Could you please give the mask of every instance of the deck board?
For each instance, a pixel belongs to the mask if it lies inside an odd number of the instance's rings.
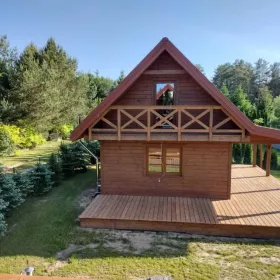
[[[258,167],[254,167],[247,165],[233,165],[232,170],[231,200],[216,200],[204,198],[176,197],[150,196],[106,195],[100,195],[95,198],[80,216],[81,226],[89,227],[120,228],[156,230],[169,230],[215,234],[221,232],[222,235],[232,235],[264,237],[276,237],[280,238],[280,181],[272,176],[266,177],[264,171]]]

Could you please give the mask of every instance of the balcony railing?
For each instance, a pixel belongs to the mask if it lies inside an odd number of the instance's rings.
[[[89,135],[90,139],[137,140],[173,140],[178,141],[187,140],[216,141],[227,141],[238,142],[246,140],[245,133],[245,129],[235,120],[220,106],[200,105],[202,106],[187,106],[183,105],[173,106],[124,106],[120,105],[110,107],[94,126],[89,130]]]

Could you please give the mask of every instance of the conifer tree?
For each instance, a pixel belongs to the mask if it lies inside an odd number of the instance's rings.
[[[52,153],[49,159],[48,164],[49,167],[53,174],[52,175],[52,179],[54,183],[54,186],[58,186],[60,183],[62,179],[62,169],[60,160],[57,154],[53,153]]]
[[[34,189],[34,187],[30,179],[30,177],[28,173],[17,173],[12,176],[14,176],[13,178],[16,185],[20,190],[23,198],[24,198],[33,193]]]
[[[42,195],[50,191],[52,188],[54,184],[54,182],[52,180],[52,173],[47,165],[45,165],[38,163],[30,174],[30,179],[34,187],[34,191],[33,194],[36,195]]]
[[[246,144],[243,146],[245,147],[244,151],[244,155],[243,162],[245,164],[251,164],[252,159],[251,158],[252,153],[251,146],[252,145]]]

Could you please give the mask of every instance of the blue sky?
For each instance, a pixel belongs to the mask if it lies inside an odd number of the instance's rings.
[[[119,75],[120,70],[124,70],[126,74],[158,43],[162,37],[168,37],[192,62],[202,64],[209,79],[212,77],[214,69],[220,64],[227,62],[232,62],[237,58],[242,58],[252,63],[261,57],[271,62],[280,61],[280,22],[279,18],[280,0],[180,0],[165,1],[149,0],[134,1],[130,0],[104,0],[100,1],[90,0],[28,0],[24,1],[16,0],[3,1],[1,2],[0,35],[6,34],[12,45],[17,47],[21,51],[31,41],[41,48],[52,35],[61,46],[72,56],[77,58],[79,65],[79,70],[93,72],[98,68],[100,75],[115,78]]]

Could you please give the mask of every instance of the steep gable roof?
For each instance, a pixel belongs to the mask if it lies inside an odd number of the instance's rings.
[[[169,84],[167,84],[161,89],[160,90],[156,95],[156,100],[157,100],[167,91],[172,91],[175,89]]]
[[[103,101],[99,106],[92,110],[92,112],[75,128],[70,137],[72,141],[76,140],[83,137],[83,135],[90,126],[97,121],[100,116],[124,94],[126,90],[130,88],[134,83],[143,73],[164,51],[168,52],[177,63],[203,88],[239,123],[252,135],[274,138],[275,139],[280,140],[280,130],[257,126],[244,114],[226,97],[186,58],[173,44],[168,38],[163,38],[148,54],[126,77]]]

